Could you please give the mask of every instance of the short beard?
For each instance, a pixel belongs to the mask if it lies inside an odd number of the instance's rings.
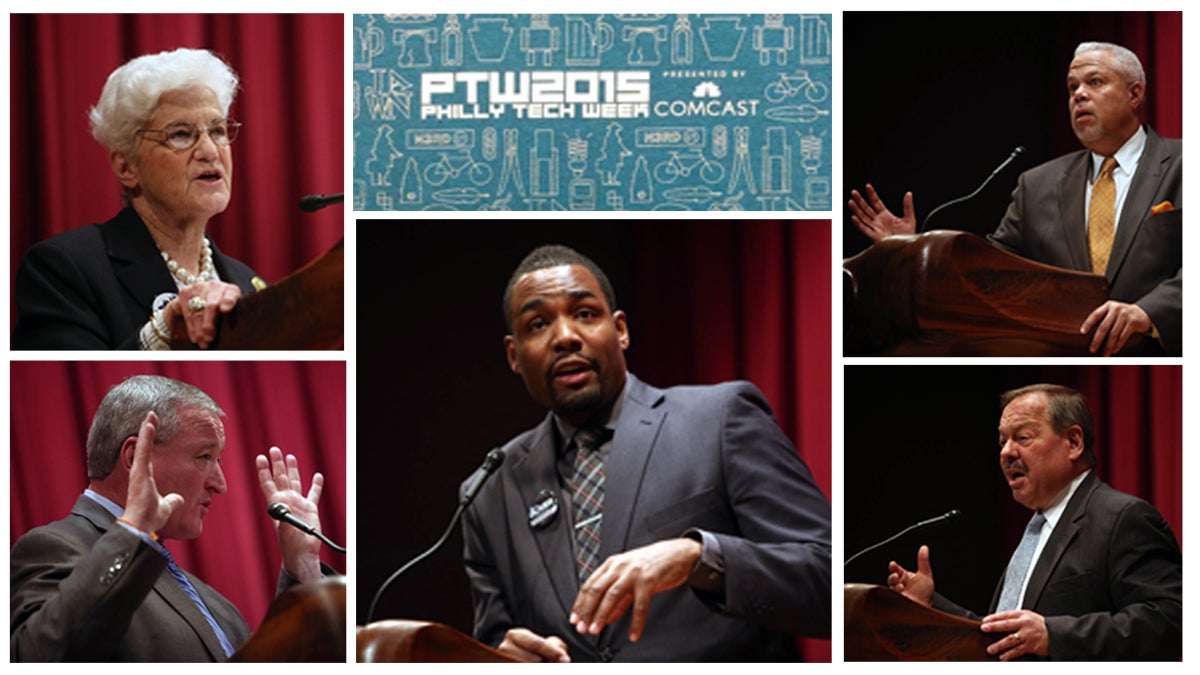
[[[601,383],[597,380],[596,385],[581,390],[562,392],[553,388],[550,389],[551,402],[555,413],[573,415],[581,413],[592,413],[599,409],[604,403]]]

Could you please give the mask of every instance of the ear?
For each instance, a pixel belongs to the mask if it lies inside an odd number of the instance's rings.
[[[504,343],[506,354],[510,368],[515,374],[521,374],[520,366],[518,361],[515,340],[511,334],[504,337]]]
[[[630,342],[630,337],[627,325],[626,315],[622,310],[618,310],[613,313],[613,321],[617,331],[620,346],[623,351],[629,348]]]
[[[139,183],[138,172],[138,168],[136,162],[122,151],[113,149],[109,151],[110,166],[121,184],[128,190],[133,190],[137,188]]]
[[[1130,104],[1135,113],[1140,111],[1144,104],[1144,86],[1142,83],[1134,82],[1129,84]]]
[[[125,470],[126,474],[130,473],[133,462],[136,445],[138,440],[136,436],[132,436],[124,440],[120,450],[119,457],[120,464]]]
[[[1073,425],[1067,429],[1064,435],[1068,442],[1068,456],[1071,461],[1074,462],[1079,460],[1084,450],[1084,444],[1082,430],[1079,425]]]

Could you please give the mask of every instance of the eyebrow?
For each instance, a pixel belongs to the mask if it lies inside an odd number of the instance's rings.
[[[531,299],[522,304],[518,311],[518,315],[526,313],[539,307],[546,302],[545,296],[538,296]],[[569,297],[574,300],[596,298],[599,297],[592,291],[585,289],[573,289],[564,293]]]

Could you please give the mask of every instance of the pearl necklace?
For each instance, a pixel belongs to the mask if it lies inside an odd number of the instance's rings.
[[[164,251],[160,250],[160,254],[169,269],[182,285],[190,285],[197,282],[215,280],[216,274],[212,261],[212,249],[209,241],[205,237],[201,260],[201,268],[199,274],[191,274],[186,268],[181,266]]]

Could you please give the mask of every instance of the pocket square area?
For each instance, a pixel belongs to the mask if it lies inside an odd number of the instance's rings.
[[[1151,214],[1156,215],[1174,210],[1174,207],[1171,201],[1167,200],[1151,207]]]

